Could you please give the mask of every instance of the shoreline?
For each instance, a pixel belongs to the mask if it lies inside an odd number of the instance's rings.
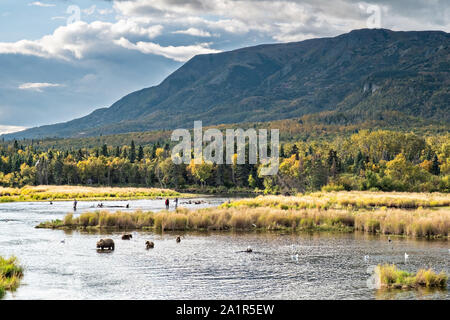
[[[169,198],[185,198],[187,199],[200,197],[204,198],[213,197],[244,198],[252,198],[262,194],[257,192],[240,190],[225,192],[223,190],[194,188],[188,187],[184,189],[172,189],[136,187],[116,187],[94,186],[85,186],[79,185],[73,186],[65,185],[61,186],[53,185],[41,185],[39,186],[27,186],[20,188],[0,187],[0,203],[23,202],[63,202],[76,200],[79,201],[116,201],[139,200],[147,199],[154,200]]]
[[[23,202],[53,202],[72,201],[75,199],[78,201],[118,201],[167,198],[195,198],[197,195],[189,193],[183,193],[170,189],[130,187],[105,187],[83,186],[61,186],[46,185],[42,186],[28,186],[20,188],[10,188],[0,187],[0,203]]]
[[[388,241],[388,237],[394,240],[402,240],[427,241],[425,242],[434,241],[444,243],[450,241],[450,235],[446,237],[416,237],[404,235],[397,235],[393,234],[389,235],[378,233],[371,233],[358,230],[353,230],[349,231],[308,229],[302,230],[280,229],[271,230],[267,229],[256,229],[250,230],[236,229],[222,230],[206,229],[184,230],[164,230],[151,228],[131,229],[121,229],[113,227],[106,227],[102,228],[96,227],[82,227],[78,228],[70,227],[58,227],[54,228],[40,227],[37,225],[34,229],[60,230],[68,234],[75,232],[80,234],[103,235],[121,235],[127,233],[135,232],[144,234],[165,235],[179,235],[184,236],[188,235],[195,236],[202,236],[221,235],[225,236],[229,235],[238,236],[259,235],[288,236],[314,236],[312,235],[335,237],[353,235],[358,238],[373,237]]]
[[[117,232],[152,232],[157,234],[172,233],[195,233],[206,234],[210,233],[231,234],[257,234],[270,233],[284,235],[317,234],[326,233],[343,235],[341,234],[357,234],[384,237],[391,237],[397,239],[408,239],[434,241],[450,241],[450,236],[417,236],[419,237],[413,236],[394,234],[389,235],[380,233],[366,232],[360,230],[340,228],[315,228],[297,229],[293,230],[288,228],[284,229],[266,229],[262,228],[250,229],[224,229],[220,230],[216,229],[185,229],[163,230],[152,227],[134,228],[103,227],[93,226],[84,227],[76,226],[67,226],[63,225],[59,226],[44,226],[36,225],[35,229],[47,229],[67,231],[77,231],[83,233],[110,234]]]
[[[119,201],[142,200],[163,200],[167,198],[172,199],[178,198],[179,199],[191,199],[196,198],[201,196],[197,195],[181,194],[183,195],[173,195],[169,196],[169,195],[161,197],[162,196],[146,197],[122,197],[112,198],[108,197],[102,198],[76,198],[77,202],[105,201]],[[5,201],[1,201],[0,197],[0,203],[32,203],[51,202],[49,201],[56,202],[73,202],[74,199],[56,199],[34,200],[19,200]],[[208,197],[206,195],[200,197]]]
[[[150,232],[161,235],[166,233],[183,234],[201,234],[206,236],[210,234],[231,234],[235,235],[268,234],[277,234],[281,236],[294,235],[303,235],[326,234],[337,235],[354,234],[365,235],[397,239],[409,239],[429,241],[437,241],[446,242],[450,240],[450,236],[436,236],[426,237],[422,236],[418,237],[413,236],[392,234],[388,235],[380,233],[374,233],[351,229],[345,230],[323,228],[303,229],[298,229],[294,230],[290,229],[264,229],[262,228],[250,230],[244,229],[229,229],[225,230],[209,229],[194,229],[172,230],[162,230],[154,228],[128,228],[106,227],[99,227],[95,226],[91,227],[71,227],[67,226],[45,227],[37,225],[35,229],[42,229],[61,230],[67,232],[76,232],[92,234],[107,235],[116,233],[131,232]]]

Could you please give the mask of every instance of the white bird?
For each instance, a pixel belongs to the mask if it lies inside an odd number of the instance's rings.
[[[298,261],[298,259],[299,255],[297,254],[293,255],[291,255],[291,259],[294,261]]]
[[[252,226],[256,228],[258,226],[256,224],[252,224]]]
[[[364,261],[367,262],[369,259],[370,258],[369,255],[365,255],[364,257]]]
[[[409,258],[409,256],[405,251],[404,257],[405,261]]]

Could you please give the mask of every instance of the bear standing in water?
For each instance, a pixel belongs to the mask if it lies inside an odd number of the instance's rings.
[[[100,239],[97,243],[97,248],[101,248],[99,249],[104,250],[106,247],[106,249],[113,250],[115,249],[115,245],[113,240],[111,239]]]

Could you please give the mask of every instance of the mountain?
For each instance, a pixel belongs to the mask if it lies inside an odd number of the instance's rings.
[[[197,55],[166,78],[161,84],[128,94],[108,108],[99,109],[84,117],[64,123],[34,128],[3,136],[7,138],[78,137],[163,129],[192,128],[194,120],[202,120],[204,125],[288,119],[314,113],[319,120],[331,123],[353,123],[370,119],[383,119],[392,112],[405,115],[405,120],[412,116],[422,119],[441,121],[448,125],[450,118],[449,106],[450,96],[450,34],[440,31],[396,32],[384,29],[360,29],[336,37],[313,39],[299,42],[261,45],[215,54]]]

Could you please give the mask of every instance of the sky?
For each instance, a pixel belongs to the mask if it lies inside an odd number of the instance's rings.
[[[385,28],[393,30],[442,30],[450,33],[450,0],[375,0],[366,2],[350,0],[278,0],[274,1],[246,0],[84,0],[77,1],[61,0],[0,0],[0,133],[13,132],[25,128],[71,120],[86,115],[99,107],[107,107],[130,92],[159,84],[162,80],[196,54],[215,53],[265,43],[289,42],[321,37],[334,36],[360,28]]]

